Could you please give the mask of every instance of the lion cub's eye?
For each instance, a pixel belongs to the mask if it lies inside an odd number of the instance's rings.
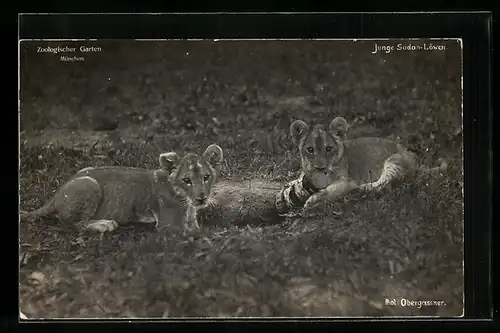
[[[310,147],[306,148],[306,151],[311,154],[315,153],[314,152],[314,148],[313,147]]]
[[[205,175],[203,179],[204,179],[205,183],[206,182],[209,180],[210,176],[211,175]]]
[[[331,146],[327,146],[326,149],[327,154],[328,153],[332,152],[334,148]]]
[[[182,180],[185,184],[190,185],[191,185],[191,180],[188,178],[183,178]]]

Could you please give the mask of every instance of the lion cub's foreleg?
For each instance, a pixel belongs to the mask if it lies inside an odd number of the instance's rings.
[[[102,219],[94,219],[96,213],[103,198],[103,194],[100,185],[94,178],[87,176],[83,176],[74,179],[63,185],[59,191],[55,195],[53,199],[58,218],[62,222],[70,223],[77,221],[76,226],[83,229],[96,231],[101,233],[114,230],[118,227],[118,223],[114,220]]]
[[[187,208],[185,215],[184,222],[184,228],[186,231],[190,231],[199,230],[200,228],[197,218],[197,209],[190,205]]]
[[[346,195],[351,191],[357,188],[357,184],[354,180],[341,179],[327,186],[327,187],[312,195],[308,198],[304,205],[304,209],[310,209],[316,207],[320,202],[325,201],[333,201]]]

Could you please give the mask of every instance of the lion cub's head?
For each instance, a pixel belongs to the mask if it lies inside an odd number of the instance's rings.
[[[345,140],[348,127],[347,121],[341,117],[336,117],[329,125],[327,130],[323,125],[316,125],[311,128],[302,120],[297,120],[292,123],[290,127],[291,136],[294,144],[298,146],[301,159],[301,168],[303,173],[312,179],[315,186],[319,188],[323,188],[330,184],[334,179],[340,161],[343,155],[344,149],[343,141]]]
[[[215,144],[211,144],[201,156],[197,154],[188,154],[181,158],[174,152],[161,154],[159,159],[162,170],[166,171],[168,178],[175,192],[180,196],[187,199],[194,206],[200,208],[206,206],[208,198],[211,195],[212,187],[218,176],[223,158],[223,153],[221,148]]]

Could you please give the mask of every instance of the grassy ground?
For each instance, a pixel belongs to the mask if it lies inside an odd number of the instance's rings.
[[[157,155],[168,150],[201,152],[211,142],[222,146],[226,159],[222,180],[237,184],[246,179],[284,181],[293,178],[299,166],[298,155],[287,135],[289,124],[296,119],[325,124],[339,114],[354,123],[350,136],[373,135],[391,137],[411,147],[430,165],[440,156],[450,160],[451,170],[443,180],[422,179],[412,185],[399,187],[380,196],[347,198],[336,205],[337,213],[311,219],[290,219],[271,225],[205,225],[201,232],[185,235],[169,227],[159,232],[143,227],[129,227],[106,236],[101,243],[98,237],[79,233],[50,219],[20,223],[20,307],[28,317],[245,316],[310,316],[461,315],[463,301],[462,248],[463,222],[460,134],[460,60],[458,43],[447,43],[447,53],[395,53],[372,56],[373,43],[268,43],[242,42],[235,45],[228,43],[120,44],[101,42],[103,52],[87,55],[83,63],[61,64],[54,55],[35,53],[36,45],[23,45],[22,55],[20,200],[22,210],[38,209],[69,176],[80,168],[98,165],[157,166]],[[389,306],[384,300],[402,300],[445,301],[439,306]]]

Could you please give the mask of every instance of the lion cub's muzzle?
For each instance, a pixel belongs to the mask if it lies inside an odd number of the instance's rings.
[[[316,168],[308,175],[308,179],[314,187],[318,189],[322,189],[326,187],[332,183],[336,178],[335,174],[328,168],[322,168],[320,169]]]
[[[206,198],[204,199],[195,199],[194,204],[194,206],[199,207],[205,206],[207,204],[207,200]]]
[[[328,172],[328,168],[325,166],[314,166],[314,172],[323,173],[326,175]]]
[[[193,201],[193,205],[197,207],[203,207],[207,205],[208,199],[207,195],[204,193],[200,193],[198,196],[197,195]]]

